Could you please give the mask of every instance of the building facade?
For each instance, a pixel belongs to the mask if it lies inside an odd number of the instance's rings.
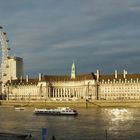
[[[123,74],[107,75],[101,75],[99,80],[98,83],[98,89],[99,93],[98,95],[100,100],[139,100],[140,98],[140,74],[128,74],[124,72]]]
[[[2,72],[2,82],[5,83],[9,80],[19,79],[22,75],[23,77],[23,59],[19,57],[7,57],[5,61],[4,60],[4,64]]]
[[[10,81],[7,82],[4,87],[4,92],[6,93],[8,101],[9,100],[50,100],[59,101],[63,100],[66,101],[82,99],[96,99],[96,92],[95,87],[96,89],[95,82],[95,76],[92,72],[91,74],[78,75],[75,79],[71,79],[71,77],[69,76],[55,76],[47,75],[34,79],[28,79],[28,77],[25,79],[18,79]]]
[[[39,74],[38,78],[32,79],[30,79],[27,75],[25,79],[23,78],[22,77],[14,80],[9,80],[5,83],[3,92],[7,95],[7,100],[38,100],[59,101],[63,101],[90,100],[140,100],[140,74],[129,74],[124,70],[123,74],[118,74],[116,70],[114,74],[106,75],[101,75],[98,69],[96,73],[83,74],[81,75],[76,75],[76,69],[74,64],[73,63],[72,68],[71,76],[46,75],[42,76],[43,75]]]
[[[5,85],[8,81],[12,81],[13,80],[18,79],[23,76],[23,59],[19,57],[7,57],[2,65],[3,65],[2,68],[1,79],[2,81],[0,85],[1,85],[1,93],[2,97],[4,94],[4,96],[8,94],[5,92]]]

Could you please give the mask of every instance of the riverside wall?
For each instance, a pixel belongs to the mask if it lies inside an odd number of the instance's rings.
[[[84,108],[101,107],[118,107],[116,108],[121,107],[140,107],[140,100],[134,100],[124,101],[120,100],[116,101],[117,100],[111,101],[104,100],[84,101],[13,101],[1,100],[0,103],[1,107],[11,107],[15,105],[19,105],[29,107],[44,107],[49,108],[60,107],[64,106],[62,107],[70,106],[68,107],[80,108]]]

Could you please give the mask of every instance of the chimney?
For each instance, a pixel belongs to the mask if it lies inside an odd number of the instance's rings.
[[[117,75],[117,70],[115,70],[115,77],[117,80],[118,73]]]
[[[39,80],[40,82],[42,78],[42,74],[40,73],[39,73]]]
[[[23,79],[23,78],[21,75],[20,80],[21,83]]]
[[[97,70],[96,74],[97,76],[97,81],[99,81],[99,79],[100,73],[98,69]]]
[[[126,78],[127,71],[125,70],[123,70],[123,77]]]
[[[29,80],[29,76],[27,75],[26,75],[26,80],[27,84]]]

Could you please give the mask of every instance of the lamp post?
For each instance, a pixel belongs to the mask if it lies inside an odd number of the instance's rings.
[[[89,86],[90,82],[89,81],[87,85],[86,96],[86,108],[88,108],[88,102],[89,90]]]
[[[9,83],[8,85],[8,89],[7,96],[7,100],[9,100]]]
[[[96,86],[96,94],[95,92],[96,96],[96,100],[99,100],[99,83],[97,81]]]

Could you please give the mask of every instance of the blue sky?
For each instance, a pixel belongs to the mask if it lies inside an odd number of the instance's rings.
[[[24,60],[24,69],[25,73],[33,76],[38,74],[40,72],[44,74],[52,74],[57,75],[70,74],[71,69],[71,65],[73,61],[76,63],[78,74],[85,73],[96,72],[96,69],[100,69],[101,73],[107,74],[112,73],[116,70],[121,74],[125,68],[129,73],[139,73],[140,69],[140,0],[0,0],[0,25],[4,27],[4,31],[7,31],[8,39],[10,40],[9,45],[11,48],[11,55],[22,57]]]

